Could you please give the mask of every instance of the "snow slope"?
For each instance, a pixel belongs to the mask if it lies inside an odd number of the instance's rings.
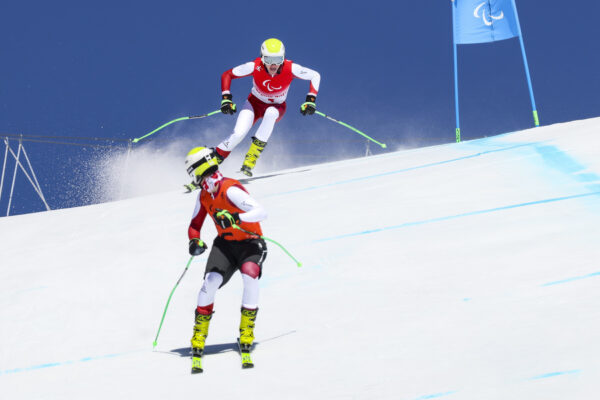
[[[202,282],[205,255],[194,260],[172,299],[155,352],[151,347],[168,296],[188,261],[186,232],[196,196],[172,192],[91,206],[0,219],[0,399],[184,399],[188,398],[249,399],[592,399],[599,392],[600,347],[596,345],[599,329],[600,245],[600,119],[589,119],[455,144],[442,145],[284,171],[249,183],[246,188],[267,208],[270,217],[262,224],[265,235],[284,244],[304,264],[300,269],[278,248],[271,244],[263,273],[254,370],[241,370],[235,347],[242,285],[238,275],[218,293],[204,361],[205,374],[190,376],[189,348],[197,292]],[[203,238],[211,239],[216,229],[205,224]]]

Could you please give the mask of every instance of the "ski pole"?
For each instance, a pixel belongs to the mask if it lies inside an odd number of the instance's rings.
[[[280,244],[274,240],[271,239],[264,236],[262,236],[250,231],[248,231],[233,223],[232,227],[236,229],[240,230],[248,234],[258,237],[262,239],[273,243],[280,247],[297,265],[299,267],[303,266],[302,265],[291,253]]]
[[[371,141],[377,144],[383,148],[387,148],[387,145],[376,140],[370,137],[359,130],[345,123],[325,114],[318,111],[315,111],[315,113],[330,120],[350,129],[366,138]]]
[[[168,126],[176,122],[184,120],[194,119],[198,119],[203,118],[216,114],[220,112],[220,109],[215,111],[207,113],[207,114],[191,116],[177,118],[164,124],[152,131],[141,137],[133,139],[132,142],[135,143],[147,137]]]
[[[156,347],[161,328],[172,296],[175,290],[184,276],[188,269],[194,257],[195,256],[191,256],[182,274],[178,280],[175,286],[171,292],[168,298],[159,326],[155,339],[153,343],[153,349]]]

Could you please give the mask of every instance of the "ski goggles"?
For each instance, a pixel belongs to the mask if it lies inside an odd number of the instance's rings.
[[[276,65],[280,65],[284,63],[284,56],[262,56],[262,62],[266,65],[271,65],[275,64]]]

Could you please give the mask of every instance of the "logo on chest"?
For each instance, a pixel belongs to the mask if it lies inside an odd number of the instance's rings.
[[[268,79],[264,81],[263,80],[262,84],[269,92],[273,92],[273,91],[282,89],[282,86],[277,87],[273,86],[271,86],[271,81],[272,80]]]

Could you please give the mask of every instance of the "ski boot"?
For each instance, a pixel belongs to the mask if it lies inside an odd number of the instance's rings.
[[[240,332],[240,336],[238,339],[238,344],[240,353],[242,360],[242,368],[245,369],[254,367],[254,365],[251,356],[251,351],[254,338],[254,329],[256,316],[258,309],[251,310],[242,307],[241,311]]]
[[[255,137],[252,138],[252,143],[245,157],[245,159],[241,168],[241,172],[250,177],[253,175],[252,170],[255,166],[257,160],[264,149],[267,143],[260,140]]]
[[[251,310],[242,307],[241,312],[241,318],[239,330],[240,334],[240,346],[242,350],[249,350],[252,346],[254,339],[254,333],[255,321],[258,309]]]
[[[191,339],[192,355],[192,374],[201,373],[203,372],[202,363],[202,359],[205,343],[212,314],[207,315],[201,314],[196,309],[195,318],[194,333]]]

